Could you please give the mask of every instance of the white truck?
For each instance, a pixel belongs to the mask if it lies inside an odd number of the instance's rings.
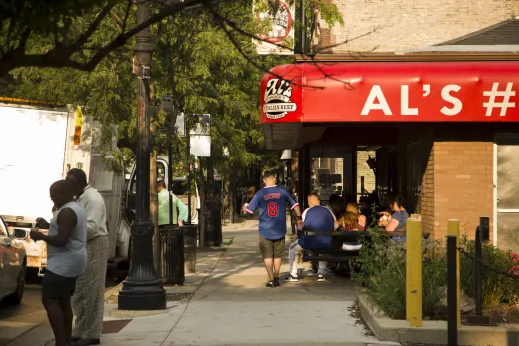
[[[18,104],[10,103],[0,104],[0,190],[2,194],[0,201],[0,213],[10,228],[21,228],[28,230],[35,225],[36,218],[43,217],[49,220],[52,216],[53,204],[49,197],[49,188],[52,183],[65,177],[70,168],[82,168],[86,173],[90,184],[102,194],[105,200],[107,212],[107,224],[110,242],[110,262],[119,263],[129,262],[130,228],[125,227],[121,212],[124,183],[123,175],[116,173],[105,165],[106,160],[95,149],[96,127],[91,119],[82,116],[80,110],[69,106],[56,106],[41,105],[27,102]],[[27,238],[25,244],[27,255],[27,268],[36,271],[41,277],[46,267],[46,247],[43,241],[35,242]],[[117,151],[117,131],[115,127],[111,150]]]
[[[104,160],[95,145],[99,127],[88,117],[83,117],[80,110],[67,106],[49,106],[27,102],[23,103],[0,103],[0,190],[2,194],[0,201],[0,214],[10,228],[20,228],[29,231],[35,224],[36,218],[43,217],[50,221],[53,205],[49,196],[49,188],[52,183],[64,178],[71,168],[80,168],[85,171],[90,185],[99,191],[105,200],[110,244],[109,264],[124,271],[128,269],[131,256],[131,238],[130,225],[135,215],[136,170],[133,166],[127,182],[123,174],[115,173],[112,168],[105,165],[106,160],[115,159],[105,156]],[[28,274],[42,276],[46,267],[46,244],[41,241],[35,242],[28,238],[25,240]],[[187,186],[185,177],[173,177],[174,191],[183,202],[187,204]],[[157,159],[157,177],[168,183],[168,158],[160,155]],[[200,205],[197,186],[191,200],[191,219],[193,224],[197,224]],[[117,130],[114,126],[111,147],[111,152],[117,152]]]
[[[123,200],[123,208],[125,211],[126,224],[129,226],[135,215],[136,179],[136,175],[135,164],[131,170],[126,187],[125,188]],[[188,195],[188,186],[186,177],[177,177],[173,176],[172,181],[172,191],[184,204],[188,205],[189,198]],[[156,161],[157,177],[158,181],[163,180],[169,187],[168,156],[158,156]],[[198,211],[200,207],[199,193],[193,176],[190,181],[195,192],[191,197],[191,224],[198,224]]]

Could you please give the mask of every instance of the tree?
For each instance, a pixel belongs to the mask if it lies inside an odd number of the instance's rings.
[[[259,128],[259,81],[263,73],[275,65],[291,60],[277,56],[257,56],[252,40],[259,39],[256,33],[264,23],[258,23],[252,12],[252,1],[236,3],[229,1],[183,1],[187,3],[203,5],[195,14],[188,12],[175,16],[163,16],[166,10],[163,3],[154,2],[152,18],[163,17],[151,25],[156,37],[153,70],[155,80],[154,91],[158,100],[164,95],[173,95],[178,109],[186,114],[211,113],[213,122],[213,144],[217,157],[222,157],[222,147],[228,147],[232,164],[220,164],[218,168],[222,173],[231,166],[243,167],[253,162],[262,161],[269,165],[279,157],[279,153],[265,152],[263,144],[263,137]],[[0,82],[0,93],[11,96],[76,104],[84,106],[87,113],[103,124],[117,123],[119,127],[120,139],[119,146],[132,148],[135,125],[135,97],[134,78],[131,72],[132,41],[130,37],[125,43],[107,53],[107,58],[99,61],[90,73],[81,67],[74,66],[56,69],[63,60],[55,60],[49,67],[43,68],[39,65],[11,70]],[[44,29],[31,29],[31,40],[27,39],[27,49],[54,60],[56,52],[84,35],[85,31],[97,23],[95,30],[78,50],[66,59],[75,59],[81,63],[91,61],[99,54],[99,47],[105,47],[133,25],[134,9],[125,2],[94,1],[96,12],[86,13],[88,4],[79,1],[85,15],[81,19],[69,9],[58,7],[47,15],[68,18],[52,39],[41,39]],[[154,117],[154,125],[158,129],[165,123],[175,122],[157,108]],[[158,146],[164,143],[165,135],[160,135],[160,131],[153,131]],[[180,155],[181,142],[179,138],[176,143],[176,158]],[[16,21],[21,28],[26,17],[21,16]],[[54,24],[42,24],[46,31]],[[32,1],[20,1],[30,7]],[[0,19],[7,18],[2,11]],[[337,19],[330,18],[335,23]]]
[[[165,21],[157,30],[160,38],[157,43],[156,66],[166,69],[157,73],[155,84],[158,91],[173,94],[178,108],[186,114],[195,114],[210,113],[212,122],[212,138],[214,151],[217,157],[222,157],[222,148],[228,148],[232,163],[242,167],[258,159],[261,152],[254,147],[263,140],[258,128],[259,90],[259,82],[262,72],[247,62],[236,49],[229,49],[232,45],[224,31],[217,25],[211,22],[209,13],[193,18],[176,18]],[[254,56],[252,40],[243,38],[240,42],[250,56]],[[266,63],[273,66],[283,60],[276,57],[268,57]],[[242,16],[250,17],[250,13],[242,12]],[[189,26],[189,31],[181,30]]]
[[[224,2],[233,2],[236,0],[193,0],[171,1],[153,1],[161,7],[150,19],[139,25],[134,25],[133,18],[130,14],[134,5],[132,0],[50,0],[46,1],[32,0],[5,0],[0,3],[0,77],[17,67],[69,67],[80,70],[91,71],[110,53],[126,44],[130,39],[144,28],[187,9],[193,9],[209,3]],[[117,32],[108,34],[102,28],[111,17],[117,17],[120,21]],[[121,16],[115,13],[117,8],[123,8]]]
[[[19,67],[48,67],[59,68],[66,67],[86,71],[93,71],[100,62],[114,51],[126,45],[138,32],[167,18],[178,16],[179,14],[196,17],[200,11],[209,10],[213,17],[219,21],[222,27],[227,26],[250,37],[257,37],[257,31],[248,31],[236,26],[236,22],[229,14],[227,5],[240,4],[242,8],[250,10],[253,3],[259,8],[268,6],[274,13],[279,6],[279,0],[150,0],[154,6],[155,10],[152,16],[142,24],[134,25],[132,12],[135,3],[131,0],[50,0],[46,1],[34,0],[2,0],[0,4],[0,77]],[[342,21],[335,5],[317,0],[307,0],[308,8],[320,8],[325,20],[331,24]],[[114,17],[118,22],[116,30],[105,31],[106,27]],[[294,0],[287,0],[292,4]]]

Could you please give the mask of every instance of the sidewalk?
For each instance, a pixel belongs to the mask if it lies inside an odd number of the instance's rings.
[[[257,228],[258,224],[258,222],[257,218],[238,218],[240,217],[236,218],[235,223],[231,223],[229,222],[225,224],[222,225],[222,228],[223,232],[229,231],[242,230],[254,228]]]
[[[369,333],[355,315],[353,310],[356,290],[348,279],[331,277],[327,282],[319,283],[311,275],[298,283],[288,283],[274,289],[265,287],[266,277],[257,246],[257,230],[234,230],[224,233],[225,243],[233,242],[226,250],[210,250],[197,253],[197,273],[186,275],[186,285],[178,287],[166,287],[168,298],[168,307],[166,311],[150,312],[144,318],[142,312],[136,313],[117,310],[116,296],[110,297],[105,308],[105,332],[102,337],[102,344],[114,346],[151,345],[175,346],[182,345],[313,345],[339,344],[349,346],[382,345],[399,345],[394,343],[382,343]],[[33,339],[18,340],[10,345],[26,345],[43,346],[49,342],[48,336],[40,335],[40,341]],[[281,270],[286,272],[288,268],[286,263]]]

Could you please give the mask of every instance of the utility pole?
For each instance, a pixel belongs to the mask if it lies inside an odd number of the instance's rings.
[[[150,185],[150,93],[151,67],[151,55],[153,50],[151,44],[151,34],[148,27],[136,35],[136,41],[134,49],[133,72],[137,78],[138,97],[137,104],[137,141],[136,164],[137,183],[136,200],[136,216],[131,225],[132,244],[130,269],[128,276],[123,282],[123,286],[119,294],[118,306],[119,310],[160,310],[166,308],[166,300],[165,291],[155,272],[153,260],[153,240],[154,227],[150,217],[150,197],[149,193]],[[138,25],[149,19],[150,11],[150,5],[149,0],[144,0],[137,3],[137,10],[136,21]]]
[[[304,7],[304,0],[298,0],[297,4],[296,13],[297,19],[298,17],[300,27],[296,37],[295,54],[299,54],[303,55],[307,53],[307,44],[306,17],[306,13]]]

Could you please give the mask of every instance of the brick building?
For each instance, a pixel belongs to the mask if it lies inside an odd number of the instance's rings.
[[[468,35],[473,35],[482,29],[502,25],[502,22],[519,16],[519,0],[480,0],[476,1],[464,0],[439,0],[427,2],[414,0],[393,0],[389,1],[367,0],[327,0],[336,4],[343,15],[345,25],[327,28],[326,23],[321,22],[321,46],[333,46],[332,53],[388,51],[415,49],[441,44]],[[487,44],[499,44],[493,40],[489,40]],[[510,37],[506,37],[506,44],[510,44]],[[511,35],[518,41],[517,35]]]
[[[351,39],[348,43],[328,49],[326,54],[318,54],[316,60],[322,65],[303,63],[275,68],[276,74],[284,77],[286,84],[267,74],[262,81],[262,123],[268,148],[294,150],[295,174],[300,198],[314,188],[310,177],[315,174],[314,162],[330,158],[340,163],[342,193],[349,200],[357,199],[361,191],[360,176],[364,175],[364,185],[375,189],[383,204],[386,193],[400,193],[407,197],[409,212],[421,214],[424,229],[437,238],[445,237],[448,218],[460,219],[461,230],[472,236],[481,216],[490,216],[491,238],[496,245],[519,250],[519,127],[519,71],[519,20],[514,19],[519,13],[519,0],[498,1],[482,0],[477,2],[444,0],[428,3],[413,1],[335,0],[344,15],[345,26],[327,29],[322,22],[318,40],[322,49]],[[272,96],[272,85],[280,95],[290,86],[290,93],[280,97]],[[376,167],[368,168],[366,162],[369,155],[375,159]],[[495,87],[499,92],[491,94]]]

